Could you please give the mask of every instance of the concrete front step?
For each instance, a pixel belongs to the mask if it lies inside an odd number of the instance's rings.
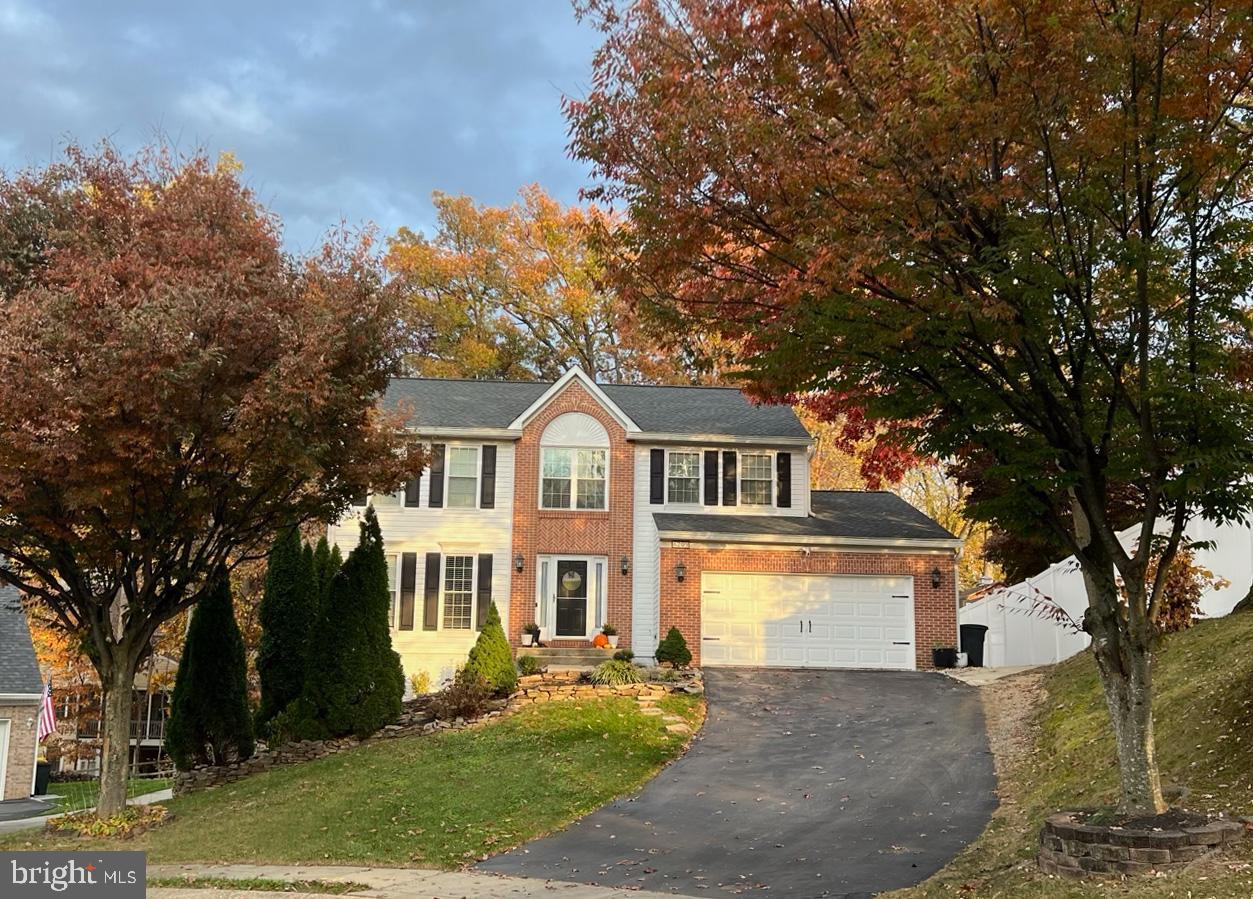
[[[612,658],[612,651],[592,648],[540,647],[518,647],[515,651],[515,656],[530,655],[536,658],[541,664],[550,668],[567,668],[590,669]]]

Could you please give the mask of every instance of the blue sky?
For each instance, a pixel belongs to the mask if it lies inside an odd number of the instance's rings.
[[[128,151],[160,135],[180,149],[232,150],[245,166],[245,176],[262,201],[282,217],[289,248],[308,251],[338,221],[377,223],[386,235],[401,225],[430,229],[432,190],[469,194],[482,203],[507,204],[522,184],[538,182],[564,202],[573,202],[585,180],[584,166],[567,158],[561,95],[585,93],[598,34],[575,19],[569,0],[340,0],[336,2],[133,0],[62,2],[0,1],[0,169],[45,165],[72,139],[88,145],[106,137]]]

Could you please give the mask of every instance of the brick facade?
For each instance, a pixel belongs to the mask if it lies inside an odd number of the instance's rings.
[[[631,556],[633,499],[634,455],[623,428],[581,384],[572,381],[527,423],[516,445],[513,526],[513,555],[522,554],[525,568],[519,573],[509,561],[512,576],[507,635],[511,643],[518,646],[522,627],[537,619],[536,600],[537,554],[597,555],[607,557],[606,586],[606,611],[609,623],[617,628],[623,648],[630,645],[632,601],[631,575],[621,575],[620,559]],[[608,509],[603,511],[539,509],[540,463],[540,438],[548,424],[560,415],[579,411],[597,420],[609,433]],[[549,645],[587,646],[586,641],[552,641]]]
[[[0,720],[8,719],[10,723],[6,773],[0,800],[27,799],[31,795],[36,745],[36,730],[34,723],[39,711],[38,704],[0,705]]]
[[[956,584],[956,559],[953,553],[848,552],[814,551],[808,554],[797,548],[766,549],[729,545],[711,549],[697,544],[677,546],[663,544],[661,551],[660,634],[676,625],[683,634],[693,655],[693,665],[700,665],[701,605],[701,571],[772,573],[908,576],[913,577],[916,663],[919,669],[932,668],[932,648],[957,645]],[[686,577],[680,584],[674,576],[675,567],[681,560],[686,567]],[[938,567],[941,573],[940,586],[932,587],[932,571]]]

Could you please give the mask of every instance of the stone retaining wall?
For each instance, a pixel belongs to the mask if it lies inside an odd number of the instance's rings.
[[[1241,820],[1219,819],[1200,826],[1158,830],[1140,830],[1079,823],[1071,813],[1058,813],[1047,818],[1042,828],[1038,861],[1041,869],[1047,873],[1072,877],[1091,876],[1124,876],[1179,868],[1224,846],[1244,838],[1247,826]]]
[[[473,719],[458,718],[453,721],[438,721],[430,710],[430,697],[407,703],[400,719],[364,740],[350,736],[322,741],[297,741],[260,749],[253,757],[241,762],[226,765],[201,767],[175,773],[172,783],[173,794],[177,795],[236,781],[256,773],[280,766],[319,759],[371,741],[431,733],[437,730],[479,727],[528,705],[544,702],[610,696],[629,696],[645,701],[662,697],[672,692],[702,693],[704,688],[698,671],[683,672],[675,681],[655,681],[619,686],[598,686],[581,680],[577,675],[566,673],[533,675],[519,679],[519,690],[507,700],[494,700],[483,715]]]

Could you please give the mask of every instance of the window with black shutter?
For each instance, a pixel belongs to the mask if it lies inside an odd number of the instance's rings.
[[[722,492],[722,505],[727,506],[737,506],[738,491],[737,470],[737,454],[734,450],[723,451]]]

